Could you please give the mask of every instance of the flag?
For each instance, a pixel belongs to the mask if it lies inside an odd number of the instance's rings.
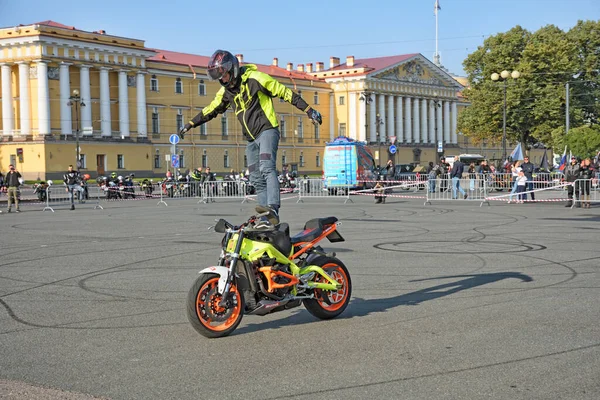
[[[542,158],[540,164],[540,169],[547,171],[549,170],[549,166],[547,156],[547,150],[545,150]]]
[[[437,0],[435,1],[434,10],[434,15],[437,15],[439,9],[440,11],[441,9],[441,8],[439,4],[439,0]]]
[[[510,155],[510,156],[513,161],[522,160],[523,160],[523,154],[521,146],[521,143],[518,143],[517,145]]]
[[[567,157],[566,153],[567,149],[567,146],[565,146],[565,149],[561,158],[561,161],[559,166],[559,170],[562,171],[565,169],[567,162]]]

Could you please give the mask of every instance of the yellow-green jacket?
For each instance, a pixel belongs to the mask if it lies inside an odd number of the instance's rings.
[[[267,74],[258,71],[256,66],[252,64],[241,67],[241,82],[238,88],[232,90],[224,87],[218,91],[213,101],[191,120],[190,124],[195,127],[207,122],[224,112],[231,106],[243,128],[243,133],[247,140],[252,141],[258,137],[263,131],[279,127],[272,100],[273,97],[278,97],[305,112],[309,109],[309,105],[297,94]]]

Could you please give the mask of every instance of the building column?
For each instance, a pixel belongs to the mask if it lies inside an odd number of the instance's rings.
[[[330,141],[333,141],[335,137],[335,117],[334,119],[335,111],[335,97],[333,93],[330,94],[329,109],[329,116],[330,114],[329,123],[329,131]],[[293,133],[293,128],[292,131]]]
[[[70,89],[70,82],[69,63],[61,63],[59,72],[60,90],[60,108],[61,130],[61,135],[72,135],[72,111],[69,105]]]
[[[38,97],[38,135],[46,135],[51,133],[50,104],[48,74],[48,67],[46,62],[37,61]]]
[[[119,129],[121,137],[129,137],[129,109],[128,98],[127,75],[127,70],[120,70],[118,76],[118,83],[119,105]]]
[[[387,115],[386,113],[387,119],[387,136],[388,142],[390,137],[395,136],[395,120],[394,122],[395,117],[394,112],[395,112],[394,105],[394,96],[392,95],[388,95],[387,100],[388,104],[387,105]]]
[[[405,113],[404,136],[407,144],[408,143],[412,143],[412,121],[411,102],[411,98],[406,96],[405,101]]]
[[[349,111],[348,132],[348,136],[356,141],[358,139],[357,135],[356,122],[356,103],[357,99],[356,92],[349,92]]]
[[[86,106],[81,106],[80,109],[81,128],[84,135],[87,133],[88,136],[93,134],[92,126],[92,109],[90,87],[90,67],[86,65],[82,65],[80,68],[80,92],[81,102]]]
[[[137,131],[138,137],[147,137],[147,118],[146,97],[145,76],[144,72],[138,71],[136,78],[137,104]]]
[[[430,99],[429,101],[428,99],[429,105],[429,112],[428,116],[429,116],[428,130],[429,142],[435,144],[436,144],[435,129],[435,119],[436,105],[435,101]]]
[[[12,83],[11,65],[7,64],[1,64],[2,98],[2,108],[3,136],[12,136],[15,124],[14,123],[13,98],[11,81]]]
[[[367,95],[363,94],[359,100],[359,115],[358,138],[359,141],[366,141],[366,115],[367,109],[366,105],[367,101]]]
[[[457,144],[457,105],[456,101],[452,101],[454,102],[451,102],[451,141],[453,144]]]
[[[449,110],[450,110],[448,101],[444,101],[443,107],[444,115],[443,119],[444,121],[444,139],[445,143],[450,143],[450,119]]]
[[[421,142],[423,143],[427,143],[429,142],[428,137],[427,110],[428,111],[427,103],[427,99],[423,98],[422,100],[421,98],[421,122],[420,120],[421,128]]]
[[[381,121],[385,124],[386,120],[385,102],[385,98],[386,98],[384,94],[379,94],[377,99],[378,107],[379,121],[376,121],[377,125],[376,130],[379,134],[379,143],[385,143],[385,126],[382,126]]]
[[[445,144],[443,133],[443,126],[442,121],[443,123],[442,114],[442,104],[441,100],[438,100],[438,104],[439,104],[436,109],[436,127],[437,135],[436,139],[438,142],[442,142]]]
[[[29,80],[30,76],[30,67],[29,63],[21,62],[23,63],[18,63],[19,67],[19,99],[20,121],[20,131],[21,135],[31,135],[31,105],[30,84]]]
[[[403,128],[403,106],[402,97],[397,95],[396,100],[396,129],[397,143],[403,143],[404,139]]]
[[[101,135],[110,137],[112,134],[112,126],[111,115],[110,98],[109,75],[109,68],[101,67],[100,70],[100,100],[101,122]]]
[[[369,104],[369,142],[374,144],[377,140],[376,129],[376,95],[371,93],[371,101]]]
[[[419,144],[417,143],[421,143],[420,132],[420,101],[418,98],[414,98],[413,105],[413,142]]]

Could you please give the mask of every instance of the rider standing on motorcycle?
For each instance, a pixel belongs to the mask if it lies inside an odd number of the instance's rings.
[[[79,186],[81,179],[81,177],[78,171],[74,170],[72,165],[69,164],[67,173],[64,174],[63,178],[64,182],[67,187],[66,190],[69,194],[71,205],[70,210],[75,210],[74,201],[74,190],[79,190]]]
[[[218,50],[211,56],[208,66],[208,74],[214,80],[218,80],[223,87],[217,93],[213,101],[183,127],[180,133],[181,138],[188,131],[211,120],[231,107],[241,123],[243,133],[247,141],[246,154],[250,172],[250,180],[257,190],[258,212],[269,212],[268,217],[263,217],[254,227],[268,229],[279,222],[280,193],[276,167],[276,158],[280,135],[278,128],[278,119],[275,113],[272,98],[279,97],[306,113],[313,123],[322,124],[321,114],[309,106],[301,97],[269,75],[258,71],[256,65],[250,64],[240,67],[238,59],[228,51]]]

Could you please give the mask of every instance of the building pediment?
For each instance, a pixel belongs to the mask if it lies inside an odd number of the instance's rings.
[[[423,57],[419,55],[412,58],[390,66],[383,70],[377,71],[368,77],[378,80],[387,81],[391,83],[406,83],[428,85],[442,87],[452,87],[460,90],[463,87],[457,82],[444,70]]]

